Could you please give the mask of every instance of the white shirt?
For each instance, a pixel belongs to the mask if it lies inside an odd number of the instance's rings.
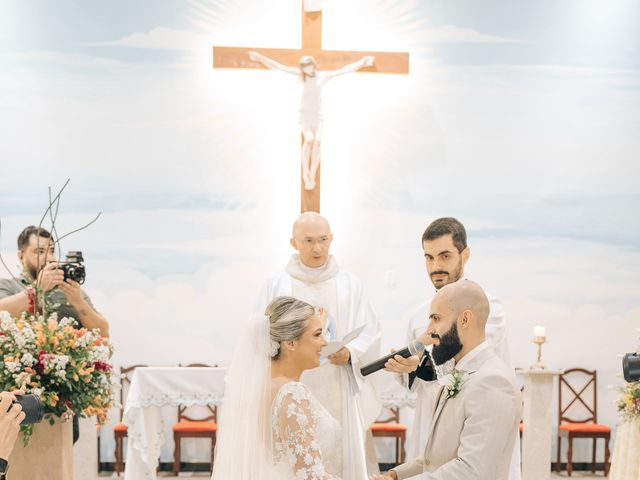
[[[456,363],[455,369],[459,371],[464,371],[464,367],[469,364],[472,360],[489,347],[489,345],[486,340],[485,340],[474,348]]]

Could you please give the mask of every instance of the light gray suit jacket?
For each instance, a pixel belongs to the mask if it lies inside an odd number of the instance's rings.
[[[400,479],[413,478],[423,480],[507,480],[509,476],[509,467],[515,442],[521,407],[520,389],[515,385],[515,376],[495,354],[491,348],[487,348],[470,361],[464,369],[468,374],[458,394],[452,398],[447,398],[444,386],[435,410],[423,456],[393,469]]]

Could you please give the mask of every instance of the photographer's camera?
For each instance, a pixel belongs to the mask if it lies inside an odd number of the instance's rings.
[[[33,394],[17,395],[16,400],[12,401],[12,406],[16,404],[20,405],[25,415],[25,419],[21,423],[21,425],[27,425],[41,422],[44,415],[44,411],[42,403],[38,395]]]
[[[640,353],[626,353],[623,358],[623,372],[624,378],[626,382],[632,382],[640,380]]]
[[[85,283],[86,275],[85,267],[83,264],[84,260],[81,251],[69,251],[64,262],[59,264],[59,268],[64,272],[64,280],[71,279],[81,284]]]

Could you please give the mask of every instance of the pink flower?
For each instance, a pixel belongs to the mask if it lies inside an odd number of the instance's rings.
[[[109,363],[103,362],[97,361],[99,362],[94,362],[94,367],[96,370],[108,372],[109,371],[113,368],[112,367]]]

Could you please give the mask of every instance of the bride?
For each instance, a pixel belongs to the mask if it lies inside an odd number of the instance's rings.
[[[303,371],[320,365],[321,350],[326,344],[325,333],[326,313],[300,300],[290,297],[277,297],[268,306],[264,316],[258,319],[237,347],[229,370],[221,414],[217,448],[212,480],[340,480],[336,474],[341,471],[342,434],[340,425],[319,403],[299,380]]]

